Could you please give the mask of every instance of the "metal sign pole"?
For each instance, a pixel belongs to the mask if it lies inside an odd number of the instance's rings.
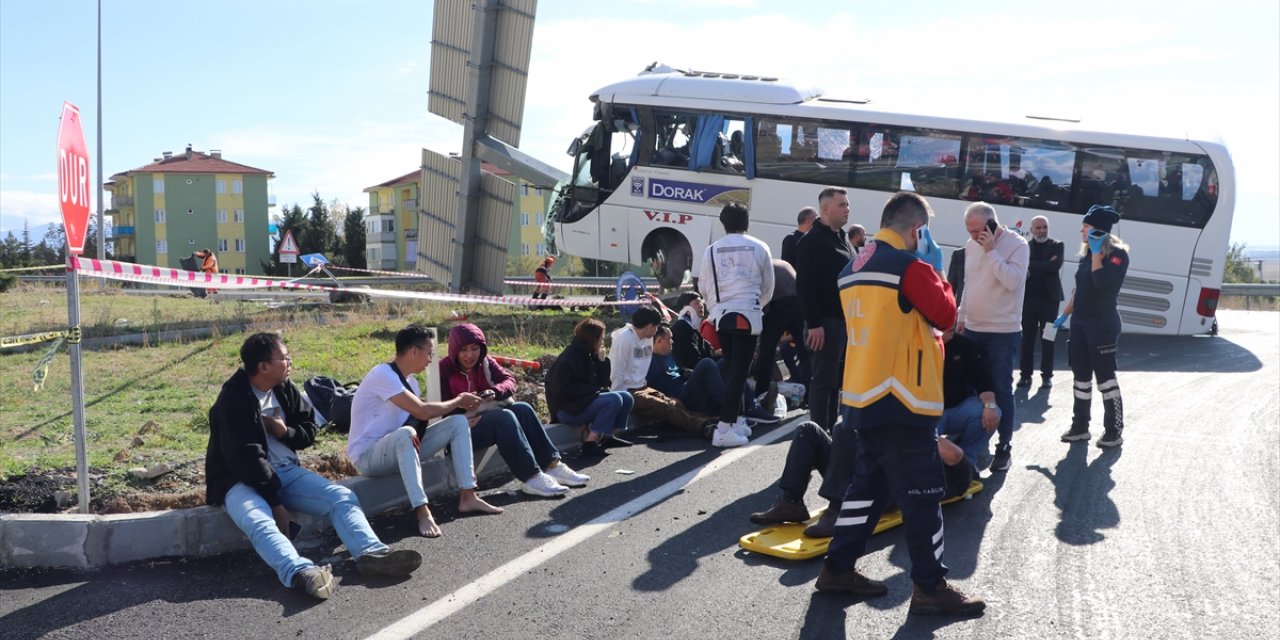
[[[78,511],[82,514],[89,514],[89,490],[87,450],[84,410],[81,344],[78,340],[69,340],[74,439],[76,451],[78,498]],[[68,326],[74,330],[80,326],[80,306],[78,276],[73,266],[74,257],[68,246],[67,269],[68,313]]]

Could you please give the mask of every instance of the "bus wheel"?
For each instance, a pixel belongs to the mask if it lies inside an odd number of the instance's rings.
[[[660,285],[665,289],[677,288],[683,283],[685,272],[691,268],[692,262],[692,251],[686,239],[682,235],[675,238],[663,238],[658,245],[650,260],[650,265]]]

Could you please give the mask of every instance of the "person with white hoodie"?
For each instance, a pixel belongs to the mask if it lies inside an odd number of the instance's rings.
[[[708,304],[710,321],[714,324],[727,363],[725,401],[721,405],[719,420],[712,438],[712,446],[723,447],[741,446],[749,441],[750,428],[743,416],[743,405],[740,399],[745,386],[758,338],[763,328],[763,308],[772,298],[775,280],[770,249],[767,244],[747,234],[750,218],[748,208],[732,202],[721,209],[720,220],[726,235],[706,248],[702,258],[698,283],[699,291]]]

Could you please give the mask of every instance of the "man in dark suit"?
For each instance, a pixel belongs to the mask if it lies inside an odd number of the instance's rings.
[[[799,240],[809,231],[818,215],[816,210],[811,207],[805,207],[798,212],[797,219],[797,229],[782,240],[781,258],[795,268],[797,264],[797,255],[796,251]]]
[[[1041,339],[1046,323],[1052,323],[1058,314],[1059,306],[1064,297],[1060,276],[1064,253],[1064,244],[1049,237],[1049,227],[1047,217],[1037,216],[1030,221],[1032,238],[1023,308],[1019,387],[1030,387],[1034,365],[1035,345],[1041,343],[1041,366],[1042,386],[1050,386],[1054,368],[1054,342]]]

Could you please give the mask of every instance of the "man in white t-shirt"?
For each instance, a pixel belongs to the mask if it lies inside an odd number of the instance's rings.
[[[979,343],[985,350],[990,361],[996,402],[1001,413],[996,451],[990,468],[994,471],[1007,471],[1011,465],[1011,444],[1015,415],[1013,392],[1013,369],[1021,336],[1023,303],[1029,259],[1029,246],[1025,239],[999,225],[995,209],[985,202],[975,202],[966,209],[964,221],[971,239],[965,244],[964,287],[959,305],[957,332]]]
[[[477,483],[473,464],[470,428],[464,414],[452,415],[426,427],[420,442],[416,427],[409,424],[411,417],[424,423],[458,410],[469,410],[478,406],[482,400],[476,394],[464,393],[447,402],[425,402],[420,399],[420,390],[416,376],[432,362],[435,346],[435,331],[413,323],[397,333],[395,359],[372,368],[361,382],[353,399],[347,455],[362,476],[379,477],[399,472],[416,517],[420,534],[430,538],[440,537],[441,531],[430,511],[422,477],[421,461],[450,445],[456,479],[460,488],[458,511],[494,514],[504,511],[486,502],[475,493]]]

